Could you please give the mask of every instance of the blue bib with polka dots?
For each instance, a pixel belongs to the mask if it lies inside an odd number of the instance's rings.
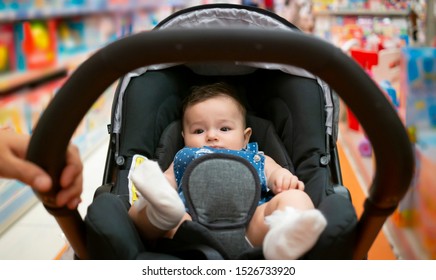
[[[179,193],[183,201],[185,201],[182,191],[182,187],[181,184],[184,173],[188,165],[195,159],[207,154],[220,153],[236,155],[248,160],[258,173],[261,186],[261,198],[259,202],[259,205],[269,200],[273,195],[268,190],[265,173],[265,157],[263,152],[258,151],[258,144],[254,142],[248,144],[246,148],[241,150],[219,149],[209,147],[205,146],[201,148],[194,148],[186,147],[177,152],[174,159],[174,171]]]

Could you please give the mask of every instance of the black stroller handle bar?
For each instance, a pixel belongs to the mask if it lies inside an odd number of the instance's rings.
[[[376,157],[376,169],[363,214],[357,226],[357,237],[354,258],[364,259],[382,225],[394,210],[407,191],[412,179],[414,168],[414,158],[411,144],[404,126],[393,107],[380,89],[358,64],[338,48],[329,43],[310,35],[299,32],[272,30],[236,29],[223,28],[219,29],[161,30],[140,33],[121,39],[102,48],[81,65],[69,78],[53,99],[42,115],[32,135],[28,150],[27,158],[45,169],[52,177],[54,182],[58,182],[62,170],[65,165],[65,152],[75,130],[84,116],[101,94],[120,77],[133,70],[145,66],[168,63],[203,62],[260,62],[293,65],[307,70],[328,83],[339,95],[350,108],[358,119],[372,144]],[[50,193],[36,193],[49,212],[54,215],[79,258],[85,259],[89,256],[86,251],[83,222],[78,212],[56,207],[53,200],[58,189],[54,188]]]

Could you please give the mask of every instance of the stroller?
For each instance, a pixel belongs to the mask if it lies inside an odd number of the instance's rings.
[[[224,226],[211,223],[218,211],[209,210],[200,197],[192,198],[194,206],[202,208],[197,218],[183,223],[172,240],[164,239],[151,249],[141,238],[127,214],[135,195],[127,177],[139,156],[157,160],[163,171],[169,166],[175,154],[183,145],[179,118],[181,101],[191,86],[224,80],[237,88],[248,110],[248,125],[254,129],[251,141],[258,142],[261,149],[305,182],[306,190],[315,205],[326,217],[328,225],[315,245],[302,259],[364,259],[372,243],[387,217],[392,213],[407,190],[412,177],[413,156],[406,132],[392,107],[378,88],[351,59],[329,44],[302,33],[293,25],[271,12],[251,7],[226,4],[214,4],[190,8],[177,12],[160,23],[154,31],[134,35],[120,40],[99,51],[81,66],[64,85],[44,113],[33,133],[28,152],[28,158],[46,169],[57,183],[65,159],[59,156],[65,150],[77,124],[99,95],[116,79],[121,77],[115,95],[110,126],[110,140],[102,185],[97,190],[84,222],[77,211],[56,208],[52,202],[55,192],[37,194],[49,212],[54,215],[74,250],[77,258],[110,259],[264,259],[261,248],[250,248],[241,238],[258,193],[255,177],[243,163],[233,158],[219,158],[212,156],[192,166],[190,174],[194,183],[210,175],[205,173],[202,163],[209,162],[217,170],[228,168],[238,170],[238,176],[247,180],[235,183],[246,188],[233,207],[225,212],[233,216]],[[336,147],[338,132],[338,98],[329,85],[340,94],[361,122],[374,146],[377,162],[377,171],[362,217],[358,220],[348,191],[342,184],[341,172]],[[59,118],[73,103],[78,105],[64,118]],[[220,190],[225,198],[234,196],[231,190]],[[59,136],[55,139],[46,140],[53,131]],[[90,80],[95,73],[99,73],[99,80]],[[378,132],[382,126],[384,134]]]

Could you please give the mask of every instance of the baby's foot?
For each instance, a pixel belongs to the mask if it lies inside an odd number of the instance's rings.
[[[270,216],[266,217],[266,222],[270,227],[270,229],[265,237],[263,244],[263,251],[266,259],[297,259],[313,247],[322,232],[327,225],[327,221],[320,211],[316,209],[304,210],[298,210],[288,207],[284,210],[277,210]]]
[[[169,230],[175,227],[181,220],[185,212],[185,208],[178,194],[175,190],[169,183],[157,163],[157,162],[146,159],[143,163],[136,168],[129,176],[138,191],[142,195],[135,204],[135,207],[147,207],[146,212],[150,222],[159,229],[165,230]]]

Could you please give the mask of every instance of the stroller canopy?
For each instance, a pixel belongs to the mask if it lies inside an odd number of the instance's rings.
[[[211,4],[186,9],[172,15],[158,24],[155,29],[178,29],[209,28],[250,28],[268,30],[282,30],[292,32],[302,32],[292,24],[277,15],[258,9],[236,5],[226,4]],[[280,64],[265,63],[261,61],[245,62],[232,61],[227,63],[218,63],[210,62],[185,64],[194,72],[201,75],[241,75],[251,73],[258,69],[262,69],[279,70],[289,74],[317,80],[324,92],[325,97],[326,123],[327,134],[331,136],[334,144],[336,142],[338,130],[337,125],[339,112],[338,108],[339,104],[338,100],[336,96],[325,82],[304,69],[290,65]],[[118,134],[121,130],[121,126],[122,120],[121,113],[123,94],[131,79],[141,75],[148,70],[158,70],[185,63],[181,62],[180,63],[164,64],[150,66],[137,69],[125,75],[122,81],[116,106],[113,127],[113,132]]]

